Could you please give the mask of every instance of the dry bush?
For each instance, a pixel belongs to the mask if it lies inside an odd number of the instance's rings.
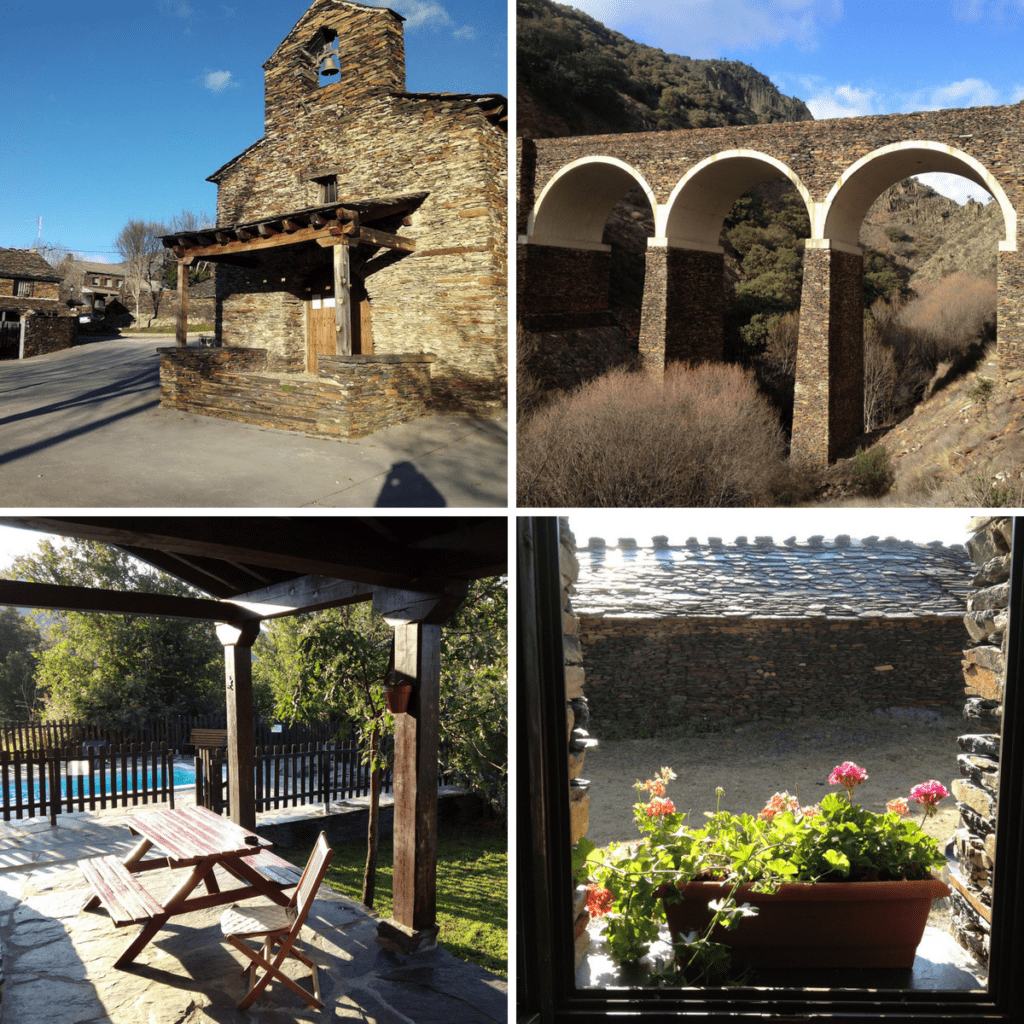
[[[769,504],[780,481],[785,481],[783,432],[769,403],[759,394],[753,381],[738,367],[724,364],[705,364],[696,368],[671,366],[663,377],[618,369],[537,411],[519,430],[517,447],[518,505],[522,507],[702,507]]]
[[[918,297],[906,303],[878,300],[871,306],[871,318],[865,326],[865,376],[864,409],[866,429],[871,430],[900,418],[921,401],[960,375],[981,357],[983,344],[991,335],[995,321],[996,287],[990,282],[960,271],[933,285],[923,285]]]
[[[955,359],[965,354],[971,344],[985,339],[989,325],[994,324],[997,301],[997,291],[995,283],[964,272],[957,272],[945,278],[905,307],[901,319],[909,328],[928,340],[936,355],[936,361]]]
[[[517,325],[516,347],[516,396],[517,420],[520,424],[533,412],[542,405],[545,399],[544,389],[531,370],[531,361],[537,346],[535,337]]]

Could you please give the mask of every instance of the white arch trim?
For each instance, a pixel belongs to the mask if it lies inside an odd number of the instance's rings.
[[[1003,215],[1007,237],[999,242],[999,251],[1017,251],[1017,214],[1001,185],[976,158],[947,144],[924,140],[909,140],[884,146],[864,156],[851,165],[831,189],[822,206],[820,230],[813,231],[816,237],[831,237],[835,235],[847,242],[842,236],[849,233],[851,225],[840,216],[841,208],[837,203],[845,189],[849,187],[858,173],[866,170],[873,161],[891,154],[902,152],[909,156],[916,151],[923,151],[939,156],[940,167],[932,167],[919,171],[910,171],[905,177],[937,170],[958,174],[987,189],[999,205]],[[877,193],[868,202],[868,206],[877,197]],[[855,210],[863,205],[855,202]],[[860,220],[855,226],[859,233]]]
[[[756,150],[739,148],[717,153],[697,163],[687,171],[672,191],[666,204],[656,209],[655,236],[667,238],[672,247],[704,248],[713,244],[717,249],[718,233],[712,241],[709,234],[715,232],[704,223],[705,230],[687,230],[685,235],[669,233],[669,222],[676,207],[676,202],[703,172],[724,161],[741,160],[745,169],[754,173],[738,173],[722,192],[722,200],[711,207],[730,206],[751,187],[774,176],[756,174],[756,165],[769,165],[794,185],[804,202],[810,218],[813,204],[809,193],[797,174],[782,161]],[[719,227],[729,209],[712,211],[707,202],[706,191],[702,187],[698,204],[685,207],[702,221],[708,220],[708,215],[713,212]],[[721,189],[722,178],[718,177],[716,184]],[[734,163],[733,167],[738,169],[740,165]],[[700,234],[709,236],[701,239]]]
[[[608,249],[601,242],[605,224],[611,211],[624,194],[634,187],[641,186],[654,212],[658,210],[654,192],[642,174],[626,162],[610,156],[592,155],[577,159],[560,168],[547,183],[536,201],[528,219],[526,243],[585,249]]]

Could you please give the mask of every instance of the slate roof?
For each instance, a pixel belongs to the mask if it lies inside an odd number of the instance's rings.
[[[963,545],[923,544],[871,537],[857,542],[841,536],[830,542],[818,537],[799,545],[793,539],[777,545],[771,538],[737,538],[736,542],[700,544],[693,538],[684,545],[668,546],[663,537],[638,548],[631,540],[608,546],[598,537],[576,552],[581,567],[572,603],[576,615],[630,618],[715,617],[762,618],[848,618],[959,616],[965,613],[974,567]]]
[[[58,282],[63,279],[55,273],[54,269],[37,251],[28,249],[16,249],[0,248],[0,277],[19,278],[46,281]]]

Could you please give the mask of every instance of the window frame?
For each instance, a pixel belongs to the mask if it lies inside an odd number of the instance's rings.
[[[29,298],[34,296],[34,283],[32,280],[23,278],[14,278],[14,296],[20,298]]]
[[[568,794],[560,558],[557,517],[518,517],[517,522],[517,671],[519,702],[517,749],[521,785],[517,808],[517,1020],[522,1024],[569,1024],[627,1016],[646,1022],[677,1021],[681,1018],[732,1018],[782,1021],[807,1018],[870,1021],[986,1021],[1007,1024],[1024,1019],[1024,986],[1014,984],[1024,958],[1024,930],[1014,929],[1013,910],[1024,901],[1024,815],[1002,814],[997,822],[988,992],[913,990],[832,990],[772,989],[769,995],[758,989],[660,990],[576,990],[575,983]],[[1024,518],[1014,517],[1006,653],[1008,685],[1004,696],[999,776],[1000,807],[1024,807],[1024,705],[1017,699],[1014,682],[1024,678]]]

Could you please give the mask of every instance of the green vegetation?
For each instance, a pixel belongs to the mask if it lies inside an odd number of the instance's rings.
[[[31,717],[36,708],[37,700],[35,673],[36,669],[35,660],[38,653],[43,649],[44,641],[37,624],[33,618],[21,615],[17,608],[3,606],[0,610],[0,714],[9,719],[26,719]]]
[[[862,493],[869,496],[880,496],[888,492],[894,482],[895,476],[888,451],[883,445],[877,445],[869,449],[858,448],[853,461],[852,471],[855,484]]]
[[[46,645],[36,656],[36,684],[42,709],[48,717],[86,719],[111,728],[131,727],[157,716],[172,714],[203,714],[223,709],[223,650],[211,623],[127,615],[50,612],[44,631]],[[33,582],[193,597],[201,593],[171,576],[137,562],[119,548],[88,541],[69,541],[59,547],[44,539],[35,554],[15,559],[12,569],[17,578]]]
[[[440,927],[439,943],[459,959],[474,963],[507,979],[508,864],[507,837],[504,828],[491,822],[439,826],[437,868],[437,921]],[[325,882],[337,891],[355,900],[360,900],[359,880],[362,876],[362,853],[358,844],[338,844],[334,846],[334,854]],[[393,846],[391,839],[382,839],[380,844],[381,862],[378,872],[376,913],[383,918],[392,912]],[[310,849],[276,847],[274,851],[297,865],[304,866],[309,856]]]

